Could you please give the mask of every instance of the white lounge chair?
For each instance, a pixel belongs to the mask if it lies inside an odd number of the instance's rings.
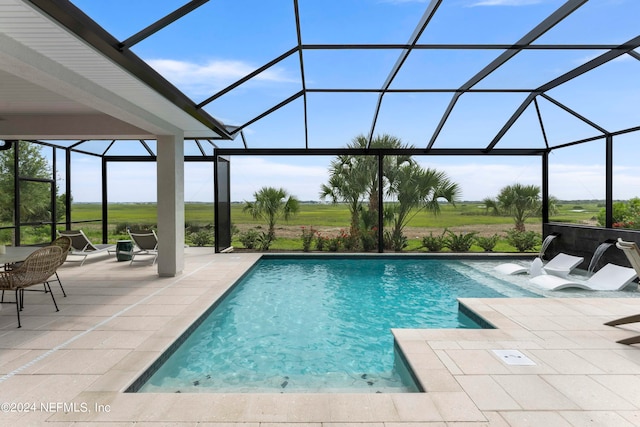
[[[634,242],[625,241],[619,238],[616,244],[616,247],[622,250],[624,254],[625,254],[631,265],[639,276],[640,278],[640,250],[636,243]]]
[[[569,273],[584,261],[584,258],[563,253],[559,253],[555,257],[545,264],[544,264],[542,269],[544,273],[546,273],[562,277],[566,277]],[[495,267],[495,271],[504,274],[510,275],[526,273],[530,272],[533,263],[527,266],[522,264],[512,263],[504,263]]]
[[[615,245],[623,251],[640,278],[640,250],[635,242],[624,241],[620,237]],[[604,323],[605,325],[614,326],[632,323],[640,322],[640,313],[620,318]],[[633,337],[617,341],[618,343],[627,344],[633,344],[640,343],[640,336],[635,336]]]
[[[84,233],[82,230],[67,230],[63,231],[57,231],[58,235],[71,238],[71,247],[72,249],[68,256],[75,256],[80,257],[83,259],[75,261],[83,265],[88,255],[96,254],[115,251],[116,245],[112,244],[93,244]],[[73,260],[67,258],[68,262]]]
[[[137,249],[132,252],[130,265],[135,261],[136,256],[143,255],[148,255],[153,256],[152,265],[156,262],[158,255],[158,239],[154,230],[146,232],[132,232],[129,230],[128,232]]]
[[[546,290],[559,290],[567,288],[577,288],[589,290],[614,291],[621,290],[630,284],[637,276],[635,270],[631,268],[609,263],[595,273],[586,281],[570,278],[564,278],[552,275],[541,275],[530,279],[530,282]]]

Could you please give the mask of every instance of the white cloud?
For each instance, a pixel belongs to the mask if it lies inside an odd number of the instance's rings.
[[[441,164],[430,162],[420,162],[423,167],[430,167],[446,173],[451,180],[459,184],[462,192],[460,200],[481,200],[488,197],[492,198],[496,196],[503,187],[516,183],[527,185],[541,185],[541,170],[539,166],[515,164],[511,165],[499,163],[477,163],[473,162],[460,164]]]
[[[234,156],[231,160],[231,197],[233,201],[253,200],[253,193],[265,186],[281,187],[301,200],[319,200],[320,186],[327,181],[329,158],[305,159],[301,158],[251,157]],[[495,197],[504,186],[519,183],[527,185],[541,185],[541,168],[539,159],[535,158],[529,163],[493,160],[485,161],[468,161],[458,164],[449,161],[435,162],[428,159],[419,159],[423,167],[430,167],[445,172],[455,182],[460,184],[462,191],[461,200],[481,200],[487,197]],[[603,164],[580,165],[565,162],[550,164],[550,194],[562,200],[605,199],[605,173]],[[109,201],[114,202],[152,202],[156,200],[155,164],[138,164],[132,168],[130,163],[120,164],[114,163],[109,165]],[[213,201],[213,173],[211,164],[190,163],[185,166],[185,201],[208,201]],[[78,162],[73,169],[73,194],[75,202],[98,202],[100,198],[99,174],[95,175],[95,166]],[[630,166],[615,166],[614,171],[614,199],[627,199],[640,196],[637,190],[640,186],[640,171]]]
[[[301,200],[318,200],[321,183],[326,183],[328,166],[326,159],[310,165],[306,160],[304,165],[297,160],[279,161],[269,158],[247,157],[233,157],[231,161],[231,197],[232,201],[252,200],[254,192],[265,186],[282,187],[290,194]]]
[[[208,96],[255,71],[258,67],[242,61],[228,60],[211,60],[204,64],[199,64],[192,62],[169,59],[150,59],[146,61],[157,71],[179,88],[191,95],[204,95]],[[254,81],[281,83],[288,83],[297,82],[297,80],[289,76],[283,68],[272,67],[254,77]]]

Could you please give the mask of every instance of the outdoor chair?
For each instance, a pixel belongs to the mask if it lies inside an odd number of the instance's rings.
[[[152,265],[156,262],[158,255],[158,239],[154,230],[142,232],[133,232],[128,230],[129,235],[137,248],[132,253],[130,265],[135,261],[137,256],[142,255],[146,255],[153,256]]]
[[[623,251],[623,252],[638,275],[640,276],[640,250],[636,243],[631,241],[624,241],[620,237],[616,243],[616,247]]]
[[[565,277],[573,270],[584,261],[584,258],[563,253],[559,253],[558,255],[542,266],[542,274],[546,273],[562,277]],[[503,274],[512,275],[530,272],[533,262],[530,266],[514,263],[504,263],[495,267],[495,270]]]
[[[82,266],[86,260],[87,256],[90,255],[114,251],[117,245],[113,244],[93,244],[88,238],[82,230],[66,230],[64,231],[58,231],[58,236],[68,236],[71,240],[71,252],[67,255],[81,257],[80,264]]]
[[[624,241],[620,237],[615,245],[623,251],[626,256],[638,275],[640,276],[640,250],[635,242]],[[604,323],[605,325],[614,326],[632,323],[640,322],[640,314],[636,314],[627,316]],[[632,337],[618,341],[618,343],[627,344],[633,344],[640,343],[640,335]]]
[[[609,263],[595,273],[587,281],[577,280],[551,275],[541,275],[531,278],[530,282],[546,290],[559,290],[567,288],[577,288],[596,291],[617,291],[621,290],[630,284],[637,276],[635,270],[631,268]]]
[[[58,246],[47,246],[37,250],[27,257],[24,262],[14,269],[6,271],[0,271],[0,290],[2,290],[2,299],[0,302],[4,303],[4,291],[15,291],[15,299],[18,321],[18,328],[21,328],[20,313],[24,305],[24,292],[28,287],[44,283],[47,290],[51,295],[57,312],[59,310],[50,286],[48,280],[56,271],[60,263],[62,255],[62,249]]]

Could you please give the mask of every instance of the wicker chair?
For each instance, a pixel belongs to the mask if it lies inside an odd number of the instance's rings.
[[[62,249],[62,253],[60,261],[58,267],[62,265],[66,260],[70,250],[71,250],[72,241],[70,237],[66,236],[61,236],[52,241],[51,245],[60,247]],[[62,285],[59,275],[56,270],[55,275],[56,278],[49,281],[49,284],[54,281],[57,281],[63,293],[63,296],[66,297],[66,293]]]
[[[47,281],[55,272],[60,263],[62,255],[62,249],[58,246],[47,246],[37,250],[27,257],[23,263],[18,267],[12,270],[6,271],[0,271],[0,291],[1,289],[4,297],[4,291],[15,291],[15,302],[17,311],[18,323],[18,328],[21,328],[20,316],[20,312],[23,306],[24,292],[25,288],[43,283],[50,293],[57,312],[59,310],[55,298]]]

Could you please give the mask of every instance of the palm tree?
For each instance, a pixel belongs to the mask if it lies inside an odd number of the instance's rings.
[[[368,205],[370,212],[374,213],[378,211],[379,188],[378,165],[377,158],[373,156],[353,156],[358,158],[362,165],[363,172],[368,178],[366,193],[368,200]],[[388,179],[393,176],[398,167],[406,163],[415,163],[410,155],[389,155],[383,157],[383,176]],[[374,136],[371,142],[371,148],[382,149],[409,149],[414,147],[404,144],[399,138],[386,134]],[[362,149],[367,148],[368,142],[368,138],[363,135],[357,135],[347,147],[355,149]]]
[[[284,188],[264,187],[254,193],[254,202],[246,202],[242,212],[249,212],[253,219],[261,219],[267,222],[268,228],[268,236],[271,241],[275,236],[275,224],[281,218],[287,220],[299,211],[299,202],[294,196],[290,196]]]
[[[368,209],[367,218],[377,218],[379,193],[378,161],[376,156],[358,155],[341,155],[331,162],[329,173],[329,182],[321,187],[320,196],[323,200],[329,196],[335,204],[340,201],[348,204],[351,216],[350,235],[356,237],[359,233],[364,200],[368,201]],[[395,155],[393,156],[385,156],[383,162],[383,173],[386,178],[393,176],[395,169],[400,165],[414,162],[409,155]],[[403,144],[398,138],[386,134],[376,136],[371,143],[371,148],[412,148]],[[368,138],[363,135],[357,135],[346,147],[352,149],[365,149],[368,145]]]
[[[445,173],[430,168],[424,169],[416,163],[409,163],[400,166],[396,169],[388,191],[389,195],[395,198],[398,202],[389,204],[385,212],[385,220],[389,221],[393,226],[391,234],[394,250],[399,251],[405,246],[405,239],[403,231],[408,222],[421,211],[426,210],[435,214],[439,213],[440,209],[439,200],[443,199],[455,205],[460,193],[459,185],[451,181]]]
[[[495,201],[493,206],[497,206],[499,212],[513,216],[516,231],[525,231],[525,222],[527,218],[541,215],[541,204],[540,187],[535,185],[524,185],[517,183],[502,188]]]
[[[323,200],[330,196],[333,203],[343,202],[347,204],[351,215],[350,236],[357,236],[359,229],[359,215],[362,208],[362,198],[366,191],[369,180],[369,174],[367,165],[360,158],[365,156],[340,155],[330,163],[329,182],[321,186],[320,197]]]

